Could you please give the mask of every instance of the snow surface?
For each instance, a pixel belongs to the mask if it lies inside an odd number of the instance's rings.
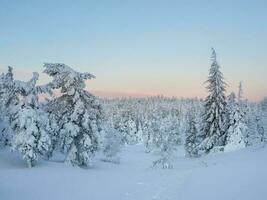
[[[18,154],[9,152],[8,150],[0,150],[0,200],[57,200],[61,199],[68,200],[82,200],[86,199],[99,200],[185,200],[193,199],[218,200],[261,200],[267,198],[267,148],[253,147],[230,153],[222,153],[210,155],[194,159],[184,158],[182,149],[178,149],[179,153],[174,164],[174,169],[169,169],[151,168],[154,157],[150,154],[146,153],[141,145],[137,146],[129,146],[124,148],[122,154],[121,163],[117,164],[102,162],[100,154],[97,158],[92,168],[88,169],[82,169],[78,167],[72,167],[63,163],[62,155],[56,155],[51,161],[40,161],[36,167],[29,169]]]

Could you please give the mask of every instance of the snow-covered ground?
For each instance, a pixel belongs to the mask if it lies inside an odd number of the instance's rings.
[[[267,198],[267,148],[250,148],[230,153],[219,154],[215,154],[195,159],[183,158],[183,150],[179,150],[179,154],[174,164],[174,169],[154,169],[150,168],[152,162],[154,158],[151,154],[147,154],[141,146],[129,146],[123,150],[121,164],[115,164],[102,162],[100,156],[96,161],[93,168],[89,169],[81,169],[77,167],[68,166],[62,162],[59,156],[50,161],[41,161],[36,167],[29,169],[22,160],[20,156],[5,150],[0,150],[0,200],[57,200],[61,199],[68,200],[85,200],[87,199],[96,200],[177,200],[198,199],[215,200],[262,200]]]

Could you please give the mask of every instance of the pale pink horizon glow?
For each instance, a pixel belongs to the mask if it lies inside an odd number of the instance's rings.
[[[178,75],[180,73],[167,75],[163,78],[159,76],[154,79],[154,77],[122,77],[118,76],[114,82],[111,77],[109,80],[106,74],[98,75],[96,79],[90,80],[86,82],[87,87],[86,88],[87,90],[100,97],[110,98],[125,97],[134,97],[138,98],[142,97],[159,96],[182,98],[205,98],[207,95],[207,93],[204,82],[207,76],[207,71],[201,75],[193,77],[193,79],[187,79],[187,75]],[[243,81],[244,98],[256,102],[260,101],[267,95],[266,86],[264,81],[254,80],[252,81],[248,79]],[[18,69],[14,66],[14,74],[16,79],[24,80],[25,81],[30,79],[32,75],[32,71],[26,70]],[[232,92],[237,92],[238,80],[233,81],[233,80],[230,81],[226,80],[229,86],[227,88],[227,96]],[[39,84],[45,84],[51,80],[48,76],[42,73],[40,69],[38,70],[32,70],[40,72],[40,77]],[[0,73],[6,72],[7,68],[0,65]]]

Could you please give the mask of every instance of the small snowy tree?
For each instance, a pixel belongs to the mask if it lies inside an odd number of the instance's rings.
[[[205,101],[204,121],[204,125],[203,129],[204,139],[201,145],[201,149],[208,153],[215,147],[224,146],[226,139],[226,103],[225,90],[226,84],[224,81],[223,75],[217,62],[216,53],[212,47],[212,58],[211,56],[212,62],[211,67],[209,73],[209,77],[207,81],[208,85],[207,87],[209,94]]]
[[[260,104],[261,110],[261,119],[263,131],[263,137],[264,137],[263,139],[266,144],[267,140],[267,98],[266,96]]]
[[[238,90],[238,103],[241,103],[243,99],[243,90],[242,83],[240,80]]]
[[[8,68],[8,72],[6,74],[2,74],[0,77],[0,87],[1,105],[1,109],[4,110],[10,106],[10,105],[14,105],[18,103],[18,97],[16,96],[15,87],[15,83],[13,75],[13,68],[9,66]]]
[[[264,143],[266,139],[265,140],[264,129],[264,123],[263,123],[261,115],[262,115],[260,108],[256,105],[255,104],[251,104],[249,107],[247,121],[247,127],[248,127],[245,137],[246,146],[251,146],[256,145],[262,143]]]
[[[148,120],[144,122],[143,127],[143,141],[145,148],[145,149],[147,153],[151,152],[153,144],[153,132],[152,123],[154,123],[150,120]]]
[[[165,116],[159,121],[158,122],[159,126],[155,127],[154,126],[153,135],[153,147],[155,155],[156,153],[157,158],[153,163],[153,167],[162,166],[160,167],[165,168],[169,169],[174,167],[173,166],[172,162],[174,158],[174,154],[177,148],[177,146],[178,140],[176,132],[178,130],[175,130],[172,121],[171,116]]]
[[[11,145],[12,133],[10,126],[10,110],[14,105],[18,104],[18,95],[15,90],[15,82],[13,76],[13,68],[9,66],[8,68],[8,72],[6,74],[2,74],[0,77],[0,128],[0,146],[4,147],[9,146]]]
[[[125,144],[135,144],[138,142],[137,133],[138,132],[137,127],[132,111],[124,108],[117,111],[119,113],[112,117],[114,117],[114,128],[121,134],[122,138],[122,142]]]
[[[40,109],[38,99],[38,94],[42,92],[47,92],[46,88],[35,86],[38,79],[38,73],[33,73],[33,78],[28,82],[15,81],[16,92],[20,95],[20,101],[17,105],[13,107],[11,116],[12,120],[11,127],[15,134],[12,141],[12,148],[17,150],[23,155],[23,159],[27,160],[28,167],[32,167],[36,164],[38,159],[38,155],[45,155],[48,150],[49,150],[51,142],[46,130],[46,127],[48,123],[48,118],[46,114]]]
[[[198,155],[198,150],[197,148],[198,144],[197,137],[198,133],[196,123],[195,114],[193,110],[190,110],[189,114],[188,112],[188,123],[187,128],[185,132],[185,146],[186,156],[191,157],[197,157]]]
[[[0,148],[4,148],[8,146],[9,144],[10,146],[11,134],[9,124],[9,123],[6,118],[6,116],[1,114],[0,119]]]
[[[58,138],[59,136],[59,147],[62,152],[67,154],[65,162],[80,166],[87,166],[91,165],[92,159],[99,148],[98,136],[101,129],[100,125],[102,116],[102,109],[96,97],[85,90],[85,81],[95,77],[89,73],[80,73],[75,71],[67,65],[58,63],[46,63],[44,72],[53,78],[52,82],[50,83],[51,89],[61,89],[62,96],[59,97],[53,100],[49,105],[51,112],[55,114],[59,129]]]
[[[122,138],[120,134],[114,129],[112,124],[107,123],[104,127],[103,129],[104,133],[103,132],[104,137],[103,148],[103,153],[105,157],[103,160],[103,161],[115,163],[120,163],[120,159],[119,155],[122,145]]]
[[[235,94],[233,92],[229,97],[227,108],[229,115],[229,127],[227,131],[226,146],[225,144],[224,151],[232,151],[244,148],[246,146],[244,136],[247,130],[247,127],[245,123],[245,113],[243,112],[242,111],[240,106],[236,100]],[[238,100],[240,101],[240,94]]]

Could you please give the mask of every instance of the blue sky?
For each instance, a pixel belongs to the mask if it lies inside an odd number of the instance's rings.
[[[267,1],[226,1],[178,1],[158,0],[150,1],[146,0],[118,1],[111,0],[107,1],[49,1],[32,1],[0,0],[0,72],[9,64],[15,68],[17,78],[25,79],[29,78],[32,71],[42,72],[42,63],[47,62],[63,62],[80,71],[88,71],[96,75],[97,79],[89,82],[87,87],[91,90],[109,94],[151,95],[162,94],[167,96],[188,97],[205,97],[206,93],[203,83],[206,79],[210,63],[210,48],[213,47],[217,50],[219,63],[229,85],[228,92],[235,91],[240,80],[242,80],[246,97],[252,100],[258,100],[267,95],[267,66],[266,62],[267,42]],[[41,75],[41,83],[49,80],[46,76]]]

